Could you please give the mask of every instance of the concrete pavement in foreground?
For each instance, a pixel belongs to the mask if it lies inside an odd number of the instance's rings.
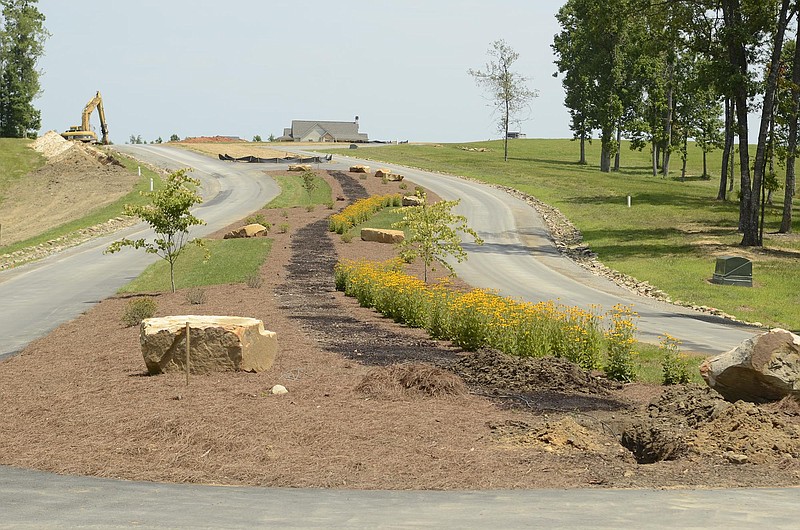
[[[800,515],[800,489],[676,490],[505,490],[475,492],[457,491],[371,491],[234,487],[164,484],[64,476],[0,466],[0,528],[28,529],[76,528],[308,528],[624,528],[633,530],[647,528],[797,528]]]

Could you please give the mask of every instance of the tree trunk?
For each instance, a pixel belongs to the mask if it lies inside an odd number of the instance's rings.
[[[616,149],[614,167],[614,171],[618,172],[620,170],[621,144],[621,126],[618,126],[616,136],[616,143],[617,147]]]
[[[672,131],[673,109],[673,89],[674,67],[670,62],[667,66],[668,70],[667,108],[667,114],[665,120],[665,130],[666,144],[664,152],[663,175],[666,179],[669,173],[669,169],[671,145]]]
[[[793,59],[792,82],[793,83],[792,94],[791,114],[789,122],[789,130],[787,144],[786,177],[785,177],[783,213],[779,233],[791,233],[792,229],[792,216],[793,198],[795,191],[796,182],[795,175],[795,163],[797,146],[798,124],[798,114],[800,111],[800,46],[796,46]]]
[[[744,232],[742,242],[742,246],[762,246],[763,242],[761,235],[760,211],[758,198],[761,194],[766,166],[766,152],[767,134],[772,117],[781,55],[789,8],[790,0],[782,0],[776,33],[774,39],[771,60],[763,96],[763,102],[752,182],[752,189],[745,200],[745,215]],[[745,190],[743,181],[742,191],[744,196]],[[746,58],[742,61],[746,65]]]
[[[600,168],[601,172],[609,173],[611,169],[611,159],[613,152],[613,129],[607,128],[602,130],[601,135],[601,151]]]
[[[587,165],[586,159],[585,146],[586,134],[585,129],[585,125],[581,127],[580,140],[580,156],[579,165]]]
[[[655,139],[653,139],[651,154],[652,162],[652,175],[655,177],[658,173],[658,149],[655,142]]]
[[[710,178],[707,172],[707,153],[704,148],[703,153],[703,169],[702,178],[704,179],[708,179]]]
[[[682,158],[681,179],[682,183],[685,179],[688,154],[687,152],[688,146],[688,130],[685,130],[683,135],[682,150]]]
[[[720,182],[718,190],[717,200],[725,201],[727,198],[726,194],[729,164],[731,157],[731,153],[733,146],[733,128],[732,119],[731,98],[725,97],[725,135],[723,152],[722,157],[722,164],[720,176]]]

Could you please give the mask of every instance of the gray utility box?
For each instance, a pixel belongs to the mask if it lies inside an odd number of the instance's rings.
[[[716,284],[727,285],[736,285],[752,287],[752,262],[745,257],[717,257],[715,270],[711,282]]]

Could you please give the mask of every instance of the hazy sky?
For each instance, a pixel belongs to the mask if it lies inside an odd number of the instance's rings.
[[[520,128],[530,137],[571,137],[560,80],[551,77],[555,69],[550,45],[558,27],[554,17],[563,0],[500,0],[493,2],[466,0],[291,0],[279,2],[268,0],[139,0],[133,3],[116,0],[39,0],[50,34],[41,64],[43,94],[34,103],[42,112],[43,130],[63,130],[79,122],[82,108],[98,89],[102,92],[112,141],[124,144],[133,133],[149,140],[171,136],[230,135],[244,137],[280,135],[293,119],[350,121],[358,114],[362,129],[371,139],[456,142],[497,138],[496,122],[482,90],[467,73],[468,68],[484,68],[490,42],[503,38],[521,55],[515,67],[541,95],[532,102],[530,117]],[[96,114],[92,122],[100,130]]]

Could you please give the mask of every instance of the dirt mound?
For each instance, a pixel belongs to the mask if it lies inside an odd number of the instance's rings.
[[[523,421],[510,420],[500,424],[488,423],[492,435],[500,444],[516,447],[530,447],[558,453],[575,451],[597,453],[622,452],[613,436],[602,431],[582,425],[571,416],[566,416],[562,418],[550,420],[538,425],[531,425]]]
[[[549,357],[541,358],[525,358],[513,357],[492,349],[485,348],[465,356],[454,363],[452,369],[457,373],[470,385],[477,385],[509,392],[531,393],[546,391],[590,394],[609,395],[612,388],[619,388],[619,385],[593,375],[567,360]]]
[[[641,464],[678,458],[690,452],[698,455],[719,457],[735,463],[753,462],[762,463],[800,458],[800,423],[793,407],[768,407],[740,401],[735,403],[727,402],[717,393],[709,388],[694,385],[670,387],[630,422],[622,434],[622,444],[630,450]]]
[[[77,143],[71,142],[63,138],[58,132],[52,130],[47,132],[42,136],[35,140],[31,145],[33,149],[39,152],[44,156],[49,159],[53,158],[74,147]]]
[[[431,397],[450,395],[462,395],[467,393],[467,388],[460,378],[447,370],[425,363],[405,363],[388,366],[372,368],[355,388],[356,391],[372,396],[388,398],[411,395],[421,395]]]
[[[3,244],[11,244],[40,234],[52,228],[82,217],[90,212],[112,203],[129,192],[138,180],[138,176],[122,167],[113,157],[94,147],[67,141],[52,131],[40,138],[39,148],[49,158],[46,164],[15,183],[7,192],[0,215],[0,222],[3,228]]]

